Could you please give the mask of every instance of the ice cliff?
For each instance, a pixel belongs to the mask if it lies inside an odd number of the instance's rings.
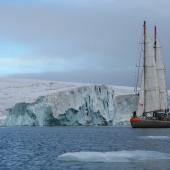
[[[132,88],[115,86],[97,85],[85,84],[67,83],[51,81],[23,80],[7,80],[1,81],[0,90],[0,113],[1,125],[10,126],[43,126],[66,125],[104,125],[102,126],[111,125],[125,125],[129,124],[129,119],[132,113],[136,108],[138,97],[133,94]]]

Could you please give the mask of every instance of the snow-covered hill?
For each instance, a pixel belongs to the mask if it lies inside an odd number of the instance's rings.
[[[88,84],[74,83],[70,83],[51,81],[29,80],[4,80],[4,79],[0,81],[0,113],[1,123],[8,126],[23,125],[33,126],[34,125],[42,126],[47,125],[117,125],[126,124],[128,121],[132,112],[136,109],[137,101],[137,97],[133,93],[133,88],[127,87],[114,86],[98,85]]]

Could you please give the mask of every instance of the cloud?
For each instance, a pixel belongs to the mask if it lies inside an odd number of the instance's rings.
[[[122,82],[119,77],[121,76],[127,80],[123,82],[128,83],[129,78],[134,76],[135,67],[139,57],[139,42],[141,41],[142,27],[142,23],[145,18],[148,22],[149,31],[152,31],[153,25],[158,24],[158,29],[160,33],[166,63],[168,68],[170,68],[169,60],[168,56],[170,55],[168,44],[169,40],[168,36],[170,24],[168,21],[170,17],[169,7],[170,3],[168,0],[161,1],[161,0],[156,1],[152,0],[148,1],[125,0],[106,0],[102,1],[96,0],[52,0],[20,1],[22,0],[13,1],[8,0],[0,2],[0,19],[1,23],[0,28],[0,46],[5,50],[0,50],[0,62],[5,61],[4,69],[0,68],[1,74],[14,73],[22,73],[24,67],[27,73],[35,73],[63,72],[63,74],[71,72],[69,79],[77,77],[78,78],[84,75],[86,71],[93,76],[94,81],[101,79],[108,83],[110,79],[117,79],[117,83]],[[14,63],[21,62],[16,70]],[[4,53],[8,54],[8,59],[4,60]],[[3,41],[7,42],[2,47]],[[103,76],[107,76],[107,81]],[[168,70],[168,76],[170,73]],[[78,74],[78,76],[73,76]]]

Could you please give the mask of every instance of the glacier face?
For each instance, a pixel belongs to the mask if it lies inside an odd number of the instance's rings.
[[[33,102],[20,102],[16,104],[11,108],[7,110],[7,118],[5,119],[3,124],[7,126],[43,126],[66,125],[104,125],[102,126],[111,125],[120,125],[129,124],[129,119],[133,111],[136,110],[137,100],[138,97],[132,94],[124,94],[116,93],[116,88],[111,86],[99,85],[79,85],[54,92],[39,97]]]
[[[37,125],[41,126],[48,125],[105,125],[112,124],[114,113],[114,93],[113,89],[105,86],[86,86],[80,87],[73,88],[48,95],[40,97],[34,102],[30,103],[20,103],[16,104],[13,108],[9,109],[7,118],[5,123],[9,126],[20,125]]]

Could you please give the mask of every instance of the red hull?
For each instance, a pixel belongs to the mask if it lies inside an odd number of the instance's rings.
[[[170,121],[160,120],[152,120],[137,118],[132,118],[130,119],[131,125],[133,128],[170,128]]]

